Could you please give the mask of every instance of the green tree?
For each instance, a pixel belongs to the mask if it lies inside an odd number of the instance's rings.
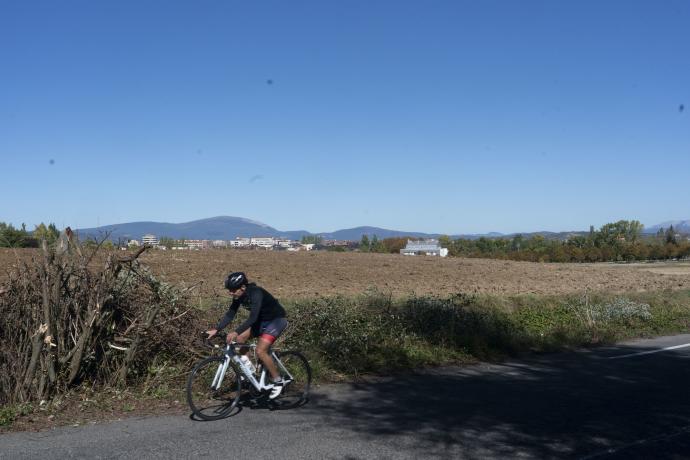
[[[671,225],[668,229],[665,234],[665,240],[666,244],[670,244],[677,245],[677,241],[675,233],[676,233],[673,227],[673,225]]]
[[[365,252],[369,252],[371,248],[370,240],[366,234],[365,233],[362,237],[360,241],[359,247],[360,251]]]
[[[57,240],[60,233],[56,227],[54,223],[52,223],[47,226],[43,223],[38,224],[40,225],[35,226],[33,233],[33,237],[40,241],[44,240],[50,245],[54,244]]]
[[[513,237],[511,241],[510,246],[511,251],[518,252],[525,246],[524,238],[522,234],[518,234]]]
[[[405,248],[407,243],[407,238],[403,237],[392,237],[383,239],[381,243],[385,247],[385,251],[389,253],[399,253],[401,249]]]
[[[17,229],[11,224],[7,224],[3,222],[0,222],[0,247],[24,247],[31,244],[29,233],[26,230],[26,225],[22,224],[22,229]]]
[[[627,232],[626,237],[629,242],[634,244],[639,240],[643,230],[644,226],[637,220],[633,220],[628,222]]]
[[[166,247],[167,249],[171,249],[175,245],[175,241],[174,239],[169,237],[164,236],[159,239],[159,245]]]
[[[302,237],[301,242],[303,244],[310,244],[321,245],[323,241],[322,237],[318,235],[306,235]]]
[[[373,235],[373,237],[371,243],[371,251],[373,252],[382,253],[387,252],[385,245],[378,239],[377,235]]]

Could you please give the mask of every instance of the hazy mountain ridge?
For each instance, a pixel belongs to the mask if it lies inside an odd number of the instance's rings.
[[[215,217],[177,224],[157,222],[135,222],[110,225],[93,228],[79,229],[78,233],[83,237],[101,237],[109,234],[110,240],[127,239],[140,239],[146,234],[152,234],[158,237],[168,237],[178,239],[188,239],[229,240],[238,237],[278,237],[282,236],[293,239],[298,239],[305,235],[311,235],[306,231],[293,231],[283,232],[262,223],[239,217],[227,216]]]
[[[108,225],[95,228],[78,229],[79,236],[101,238],[108,234],[111,240],[126,239],[140,239],[147,234],[178,239],[230,240],[239,237],[282,237],[299,241],[303,236],[312,236],[317,235],[327,239],[359,241],[364,233],[370,237],[375,235],[380,239],[395,237],[424,238],[438,238],[443,234],[393,230],[369,226],[363,226],[329,232],[314,233],[304,230],[282,231],[263,223],[240,217],[228,216],[217,216],[178,224],[161,222],[145,221]],[[563,240],[575,235],[585,235],[587,231],[550,232],[549,231],[503,234],[494,232],[483,234],[463,234],[449,235],[453,238],[477,239],[481,237],[494,238],[511,238],[518,234],[528,238],[539,234],[547,239],[556,239]],[[664,222],[644,229],[645,233],[655,233],[660,227],[667,228],[671,225],[680,232],[690,232],[690,219]]]
[[[690,233],[690,219],[686,220],[681,220],[667,221],[644,229],[644,233],[656,233],[660,228],[667,229],[671,226],[673,226],[675,231],[682,233]]]

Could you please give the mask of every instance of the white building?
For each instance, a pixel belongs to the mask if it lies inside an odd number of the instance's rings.
[[[228,241],[228,245],[233,248],[248,247],[250,246],[251,240],[250,238],[244,238],[238,237],[234,240],[232,240]]]
[[[429,239],[425,240],[415,241],[408,240],[406,247],[399,252],[404,255],[425,255],[445,257],[448,255],[448,249],[440,247],[438,240],[434,239]]]
[[[224,240],[215,240],[212,242],[212,246],[215,248],[225,248],[228,246],[228,242]]]
[[[210,246],[210,240],[184,240],[184,244],[191,249],[208,249]]]
[[[268,249],[272,248],[275,244],[275,242],[274,238],[270,237],[252,237],[250,243],[251,246],[264,248]]]
[[[152,234],[147,234],[142,237],[142,243],[145,245],[157,246],[159,243],[159,238]]]

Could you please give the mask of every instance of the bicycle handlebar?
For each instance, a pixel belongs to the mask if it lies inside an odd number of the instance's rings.
[[[204,336],[204,345],[209,348],[213,349],[217,349],[221,348],[221,345],[210,343],[214,339],[223,339],[223,344],[228,346],[227,342],[227,334],[218,332],[214,336],[210,337],[204,332],[203,332]],[[234,341],[228,345],[233,347],[244,346],[251,348],[257,347],[255,344],[249,344],[241,343]]]

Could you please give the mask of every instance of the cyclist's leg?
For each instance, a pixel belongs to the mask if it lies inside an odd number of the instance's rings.
[[[270,354],[270,348],[277,338],[280,336],[287,326],[287,322],[285,318],[276,318],[276,319],[262,323],[256,350],[258,356],[268,371],[273,381],[279,380],[280,376],[277,367]]]

